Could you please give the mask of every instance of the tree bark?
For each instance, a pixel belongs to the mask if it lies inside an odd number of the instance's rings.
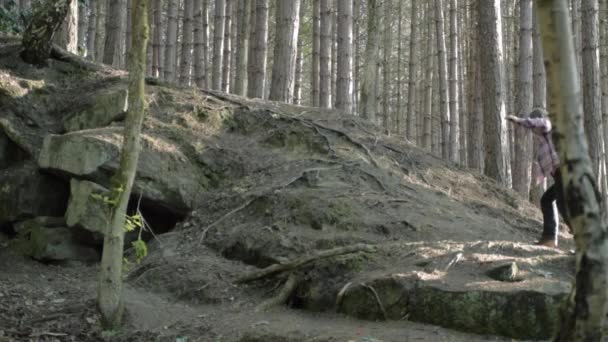
[[[338,0],[338,43],[337,76],[336,107],[348,113],[352,112],[352,69],[353,57],[352,53],[353,49],[353,4],[352,0]]]
[[[459,57],[457,27],[458,22],[457,11],[457,0],[450,0],[450,32],[449,77],[449,108],[450,118],[449,147],[449,160],[454,163],[459,163],[460,161],[459,153],[460,149],[459,145],[459,116],[460,112],[459,103],[460,91],[458,81],[459,72],[458,67]]]
[[[90,0],[89,3],[90,14],[89,14],[87,31],[86,48],[87,52],[86,55],[87,59],[91,60],[95,60],[95,42],[96,34],[95,27],[96,29],[97,5],[97,1],[101,0]]]
[[[516,95],[516,115],[523,117],[529,113],[532,109],[533,101],[533,78],[532,74],[533,66],[533,27],[532,23],[533,9],[533,5],[532,0],[520,0],[520,21],[519,44],[518,83]],[[514,145],[515,162],[512,176],[513,186],[514,190],[525,198],[529,197],[532,161],[531,148],[532,139],[530,130],[518,125],[515,128],[516,143]]]
[[[76,54],[78,53],[78,1],[75,0],[70,3],[70,6],[67,14],[55,37],[55,43],[61,47],[69,52]]]
[[[117,200],[109,221],[110,225],[104,236],[104,244],[98,288],[98,305],[102,319],[102,325],[107,329],[116,329],[120,327],[123,310],[122,291],[122,269],[126,212],[137,167],[140,148],[140,135],[142,123],[144,118],[145,102],[144,86],[146,49],[148,36],[147,9],[147,0],[133,0],[134,9],[132,23],[132,30],[134,38],[131,52],[129,70],[129,105],[125,123],[123,142],[119,167],[112,180],[111,197]]]
[[[477,24],[472,23],[470,32],[472,37],[471,49],[472,51],[469,56],[469,61],[472,75],[471,84],[471,116],[468,127],[469,137],[469,149],[468,153],[469,159],[468,163],[470,167],[483,173],[484,168],[484,152],[483,123],[484,119],[483,114],[483,106],[481,94],[481,69],[480,65],[481,55],[482,43],[480,40],[480,30]],[[471,17],[473,22],[475,17]]]
[[[312,49],[311,72],[311,90],[312,106],[317,108],[320,104],[320,56],[321,26],[320,22],[321,10],[320,0],[313,0],[312,29],[313,33],[312,40]]]
[[[168,20],[165,38],[165,49],[164,72],[164,80],[168,82],[174,82],[176,77],[177,55],[177,44],[176,40],[178,25],[177,19],[178,11],[178,0],[168,0],[168,9],[167,20]]]
[[[88,18],[87,14],[86,5],[76,2],[78,7],[78,26],[77,24],[78,29],[77,48],[78,54],[82,56],[86,56],[86,35],[88,24]]]
[[[410,34],[409,59],[408,96],[407,113],[406,136],[408,140],[412,141],[415,137],[416,108],[415,104],[416,98],[416,88],[417,66],[416,62],[417,42],[418,34],[417,30],[418,6],[417,0],[412,0],[411,3]]]
[[[125,10],[124,5],[124,0],[109,0],[109,16],[106,20],[106,30],[103,60],[105,64],[117,67],[119,58],[120,48],[120,37],[122,21],[121,19],[123,11]]]
[[[21,58],[28,63],[41,66],[46,65],[46,61],[50,56],[52,45],[52,39],[67,15],[72,2],[76,0],[47,0],[34,7],[32,17],[25,30],[23,35],[22,44],[24,49],[21,53]]]
[[[580,103],[581,90],[578,75],[566,0],[537,0],[539,22],[542,36],[548,87],[548,109],[554,124],[553,135],[562,163],[560,168],[565,200],[567,216],[574,231],[576,246],[576,275],[567,309],[563,312],[560,330],[555,341],[601,341],[608,307],[608,295],[607,289],[608,270],[607,227],[601,219],[600,198],[591,161],[588,154],[587,145],[583,128],[583,112]]]
[[[377,71],[379,55],[379,21],[378,4],[377,0],[368,0],[367,4],[368,9],[367,18],[367,34],[368,36],[365,51],[365,58],[364,71],[360,98],[361,104],[360,108],[362,117],[375,123],[377,109],[375,85],[377,81],[378,75]]]
[[[107,0],[96,0],[96,14],[95,43],[95,61],[102,61],[104,55],[105,33],[106,14],[107,6]]]
[[[212,66],[213,70],[212,77],[212,83],[211,88],[215,90],[221,90],[222,63],[223,59],[224,41],[225,19],[225,15],[226,7],[225,0],[215,0],[214,27],[214,34],[213,57]]]
[[[161,56],[162,34],[163,30],[162,19],[162,0],[153,0],[154,15],[154,24],[155,28],[153,34],[153,68],[152,66],[153,77],[162,78],[162,74],[163,70]]]
[[[323,108],[331,108],[331,13],[330,0],[320,0],[320,45],[319,52],[320,56],[319,79],[319,106]]]
[[[299,29],[299,18],[300,0],[294,0],[290,1],[278,1],[276,9],[276,19],[277,23],[276,38],[273,59],[272,78],[269,99],[271,100],[291,103],[293,99],[296,54],[297,50],[297,41]]]
[[[256,9],[257,5],[256,0],[249,1],[250,11],[250,23],[248,55],[247,76],[247,96],[252,98],[255,91],[253,88],[253,84],[255,77],[256,61],[254,61],[255,55],[255,49],[257,33],[256,32]]]
[[[388,134],[390,134],[392,125],[390,112],[392,107],[390,102],[391,98],[391,67],[392,41],[392,0],[384,0],[383,36],[383,60],[382,64],[383,68],[382,113],[382,123],[384,131]]]
[[[254,98],[264,98],[265,90],[265,82],[267,63],[266,59],[267,51],[268,25],[268,0],[256,0],[255,39],[252,43],[254,45],[254,49],[252,57],[253,65],[253,74],[248,83],[248,96]]]
[[[422,147],[431,152],[432,146],[432,114],[433,92],[433,86],[434,54],[432,41],[433,33],[433,23],[432,12],[430,2],[426,2],[425,18],[426,22],[426,30],[428,34],[426,42],[424,83],[425,81],[424,90],[424,109],[423,130]]]
[[[190,77],[192,65],[193,32],[193,22],[194,0],[184,0],[184,11],[182,27],[183,27],[182,39],[180,71],[179,84],[185,86],[190,86]]]
[[[449,100],[448,78],[447,59],[444,24],[444,18],[442,4],[442,0],[435,0],[435,22],[437,47],[438,69],[439,90],[441,121],[441,153],[443,158],[447,160],[449,159],[449,141],[450,116],[448,98]]]
[[[226,5],[225,11],[224,22],[224,34],[222,62],[221,90],[226,93],[228,93],[230,85],[230,78],[231,56],[231,40],[232,18],[232,6],[235,0],[224,0]]]
[[[303,74],[304,52],[304,33],[303,27],[305,23],[306,17],[306,3],[302,2],[300,6],[299,21],[300,28],[299,28],[297,48],[296,66],[295,73],[294,89],[293,100],[293,104],[300,105],[302,101],[302,90]]]
[[[238,39],[236,68],[235,89],[234,93],[238,95],[245,96],[247,87],[247,66],[249,46],[249,42],[250,16],[251,12],[247,0],[239,0],[238,9],[239,14],[238,33]]]
[[[533,107],[546,108],[546,78],[544,66],[544,59],[537,20],[535,15],[533,15],[533,25],[534,29],[533,46]],[[536,180],[530,177],[531,185],[530,201],[540,207],[540,200],[545,190],[546,180],[540,184],[536,185]],[[538,153],[539,144],[535,139],[534,144],[534,156]]]
[[[485,45],[480,50],[482,97],[484,117],[484,171],[486,175],[494,179],[500,184],[506,187],[511,187],[511,177],[506,122],[504,95],[504,72],[502,64],[503,57],[501,25],[501,9],[499,0],[478,1],[479,39]]]

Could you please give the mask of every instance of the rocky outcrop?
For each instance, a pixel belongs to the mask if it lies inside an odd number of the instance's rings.
[[[104,196],[108,193],[107,189],[95,183],[87,181],[80,181],[73,178],[70,183],[71,192],[67,210],[66,209],[65,219],[68,227],[77,227],[85,229],[93,233],[103,234],[108,225],[109,213],[109,208],[103,200]]]
[[[144,136],[142,140],[143,149],[140,156],[137,174],[134,186],[134,196],[140,195],[148,201],[154,202],[158,206],[168,209],[173,212],[182,214],[191,210],[197,201],[199,194],[205,190],[209,181],[201,169],[194,164],[185,156],[179,152],[178,146],[159,137]],[[78,131],[62,135],[49,135],[45,138],[40,156],[38,160],[40,168],[56,172],[68,177],[88,178],[104,186],[109,188],[110,178],[118,168],[120,149],[122,138],[122,131],[118,128],[104,128],[98,129]]]
[[[10,222],[32,218],[38,216],[61,216],[64,214],[69,193],[68,186],[66,183],[52,176],[39,171],[36,165],[31,162],[21,162],[0,171],[0,224]]]
[[[65,130],[69,132],[80,130],[104,127],[116,120],[123,119],[128,107],[128,90],[119,88],[105,90],[89,96],[79,107],[79,109],[64,117],[63,121]]]

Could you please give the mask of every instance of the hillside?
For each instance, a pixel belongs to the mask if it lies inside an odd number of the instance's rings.
[[[104,337],[115,341],[439,341],[482,341],[508,339],[547,339],[554,329],[558,306],[569,290],[574,259],[566,252],[573,246],[569,235],[562,233],[560,250],[531,245],[541,232],[540,212],[530,203],[475,172],[448,164],[399,137],[384,136],[379,128],[355,116],[332,111],[248,99],[200,89],[177,87],[148,79],[147,90],[148,113],[143,128],[143,147],[131,208],[139,208],[155,234],[149,238],[149,256],[128,270],[125,300],[129,318],[123,330]],[[26,65],[18,58],[19,42],[12,38],[0,38],[0,214],[0,340],[22,339],[96,341],[102,337],[94,307],[103,207],[91,194],[104,192],[117,165],[126,92],[126,73],[55,51],[48,68],[39,69]],[[258,269],[341,247],[343,254],[320,259],[255,280],[236,281]],[[278,304],[271,300],[282,294]]]

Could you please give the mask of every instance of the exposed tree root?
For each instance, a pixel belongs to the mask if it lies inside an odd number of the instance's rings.
[[[281,290],[277,296],[267,300],[257,306],[255,309],[256,312],[264,311],[274,306],[280,305],[285,303],[290,297],[297,287],[298,283],[298,278],[295,273],[291,273],[284,284]]]
[[[320,251],[313,254],[301,257],[282,264],[275,264],[267,267],[261,270],[255,271],[238,278],[234,282],[238,284],[241,283],[246,283],[273,275],[279,273],[295,269],[305,265],[313,261],[334,256],[359,252],[366,252],[371,253],[376,252],[376,247],[366,244],[356,244],[349,246],[341,247]]]
[[[362,286],[372,292],[381,311],[383,315],[384,320],[388,320],[388,316],[386,311],[377,292],[371,285],[363,284],[362,285]]]
[[[224,221],[226,219],[232,215],[248,206],[256,199],[258,198],[257,196],[250,199],[238,207],[232,210],[224,215],[219,219],[209,225],[203,229],[203,231],[199,240],[199,245],[203,242],[209,230],[213,227]]]

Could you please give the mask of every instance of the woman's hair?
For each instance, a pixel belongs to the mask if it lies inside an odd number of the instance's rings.
[[[541,108],[535,108],[526,116],[529,118],[535,119],[536,118],[543,118],[547,116],[547,113],[545,109]]]

